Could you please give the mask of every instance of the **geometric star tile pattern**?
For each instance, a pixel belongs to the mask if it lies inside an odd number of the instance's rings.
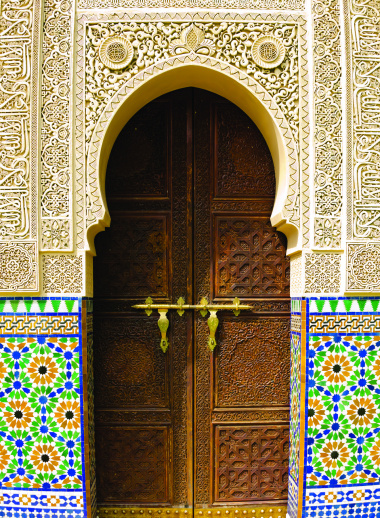
[[[301,303],[306,303],[306,317],[299,336],[306,336],[307,340],[305,366],[303,371],[297,353],[297,330],[292,328],[292,353],[291,428],[294,437],[290,442],[298,440],[297,426],[304,430],[305,442],[304,458],[300,460],[300,481],[292,491],[297,475],[296,465],[290,453],[290,487],[288,513],[291,517],[300,516],[311,518],[341,517],[380,518],[380,299],[375,297],[361,298],[341,298],[304,298]],[[299,395],[305,398],[305,413],[297,413],[296,370],[300,376]],[[292,301],[292,321],[299,325],[297,307],[300,303],[298,298]],[[296,504],[291,502],[291,492],[301,491],[302,498]],[[301,465],[305,466],[301,475]]]
[[[292,299],[291,437],[289,515],[297,515],[298,493],[301,487],[302,516],[325,518],[335,516],[377,517],[380,494],[380,300],[373,297],[366,299],[350,298]],[[84,462],[83,400],[81,314],[81,299],[66,298],[0,299],[0,518],[60,518],[86,515],[86,500]],[[300,340],[306,337],[306,358],[302,360]],[[305,435],[305,455],[301,460],[299,453],[303,446],[301,436]],[[306,319],[301,322],[300,307],[306,306]]]
[[[1,315],[8,325],[0,327],[0,506],[5,516],[17,516],[17,509],[28,509],[28,514],[22,515],[32,517],[33,508],[43,518],[66,516],[85,516],[83,401],[81,321],[81,301],[77,299],[30,299],[0,300]],[[30,322],[36,322],[37,317],[44,324],[30,333]],[[53,508],[61,510],[59,515],[53,513]],[[65,326],[70,321],[68,332]]]
[[[380,335],[311,335],[309,343],[308,366],[309,381],[308,402],[308,485],[361,483],[378,482],[380,473]]]

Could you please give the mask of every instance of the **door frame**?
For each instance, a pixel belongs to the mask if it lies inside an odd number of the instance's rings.
[[[171,91],[188,87],[200,88],[217,94],[232,102],[245,112],[256,125],[266,140],[274,162],[276,179],[276,194],[270,223],[286,236],[288,245],[287,255],[297,257],[302,249],[299,215],[299,207],[300,177],[307,176],[308,160],[300,160],[300,149],[304,148],[308,141],[308,125],[304,111],[299,134],[300,142],[296,143],[286,116],[265,89],[251,76],[235,67],[208,56],[200,56],[193,54],[186,54],[163,60],[157,65],[150,66],[122,85],[109,101],[99,117],[86,149],[86,158],[77,153],[77,163],[81,171],[85,162],[86,170],[88,200],[87,205],[88,215],[85,233],[85,269],[87,295],[92,296],[92,259],[95,254],[94,237],[111,224],[105,194],[105,177],[108,158],[114,143],[121,130],[133,115],[152,100]],[[271,518],[274,511],[279,518],[285,514],[284,508],[260,507],[260,517]],[[302,108],[306,106],[307,87],[299,82]],[[158,511],[146,508],[143,512],[142,518],[149,518]],[[301,37],[301,42],[305,33],[303,18],[298,18]],[[305,55],[302,50],[302,60],[301,71],[305,73],[306,64]],[[234,516],[244,518],[247,511],[242,508]],[[223,509],[214,508],[212,513],[225,515]],[[101,510],[98,518],[106,518],[107,510]],[[298,452],[302,458],[302,437]],[[202,515],[202,510],[194,510],[195,515]],[[178,510],[173,510],[173,518],[178,516]],[[185,514],[187,518],[187,510],[181,510],[180,514]],[[171,516],[172,512],[164,510]]]

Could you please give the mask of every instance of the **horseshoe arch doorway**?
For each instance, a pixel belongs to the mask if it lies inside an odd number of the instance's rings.
[[[97,493],[99,508],[132,508],[234,510],[261,505],[281,507],[286,503],[289,436],[290,334],[289,264],[285,237],[269,225],[275,194],[275,177],[272,159],[264,139],[255,125],[238,107],[221,97],[198,88],[185,88],[162,96],[146,105],[127,123],[114,144],[107,168],[106,195],[112,220],[111,227],[95,238],[97,256],[94,261],[94,348]],[[208,347],[209,328],[206,319],[198,311],[188,310],[181,316],[169,310],[168,351],[161,351],[157,311],[150,316],[131,307],[150,296],[157,303],[172,304],[181,296],[188,304],[197,304],[204,297],[214,304],[227,304],[236,297],[253,308],[236,316],[230,311],[218,311],[217,344],[212,354]]]

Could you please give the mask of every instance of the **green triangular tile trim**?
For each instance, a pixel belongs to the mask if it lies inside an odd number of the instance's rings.
[[[5,302],[5,300],[1,300],[0,303],[0,313],[3,312],[6,300]]]
[[[333,300],[329,301],[330,303],[330,305],[332,312],[336,313],[337,308],[338,304],[339,301],[337,300]]]
[[[29,312],[31,311],[32,303],[33,305],[33,300],[24,300],[25,308],[26,306],[26,311]]]
[[[380,301],[378,300],[372,300],[370,301],[373,311],[375,311],[376,312],[378,308]]]
[[[367,301],[365,300],[358,300],[358,304],[360,309],[360,311],[364,311],[365,305]]]
[[[65,302],[68,312],[72,312],[74,306],[75,300],[65,300]]]
[[[43,312],[45,308],[46,304],[47,301],[45,300],[38,300],[38,305],[41,312]]]
[[[349,312],[351,308],[352,304],[353,301],[351,300],[344,300],[344,304],[347,312]]]
[[[11,300],[10,303],[13,311],[16,312],[17,312],[18,307],[20,302],[19,300]]]
[[[61,303],[61,300],[51,300],[51,303],[53,307],[54,312],[58,312],[59,311],[59,307]]]
[[[319,312],[322,312],[325,302],[325,300],[316,300],[316,305]]]

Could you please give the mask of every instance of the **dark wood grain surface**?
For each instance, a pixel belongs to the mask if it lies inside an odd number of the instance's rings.
[[[289,380],[290,373],[289,328],[289,262],[285,255],[287,241],[269,224],[275,190],[275,174],[269,150],[257,127],[239,108],[219,96],[197,89],[183,89],[164,96],[147,105],[130,120],[116,140],[107,169],[106,194],[112,220],[111,227],[96,237],[94,317],[94,347],[97,490],[99,506],[182,506],[245,505],[286,501],[287,491]],[[219,312],[218,345],[212,355],[207,348],[208,328],[206,319],[189,311],[181,317],[175,312],[169,312],[169,351],[164,355],[159,347],[160,337],[156,313],[149,317],[130,307],[150,296],[159,301],[175,302],[181,295],[190,303],[197,303],[203,296],[219,304],[237,296],[254,308],[235,317],[231,312]]]

